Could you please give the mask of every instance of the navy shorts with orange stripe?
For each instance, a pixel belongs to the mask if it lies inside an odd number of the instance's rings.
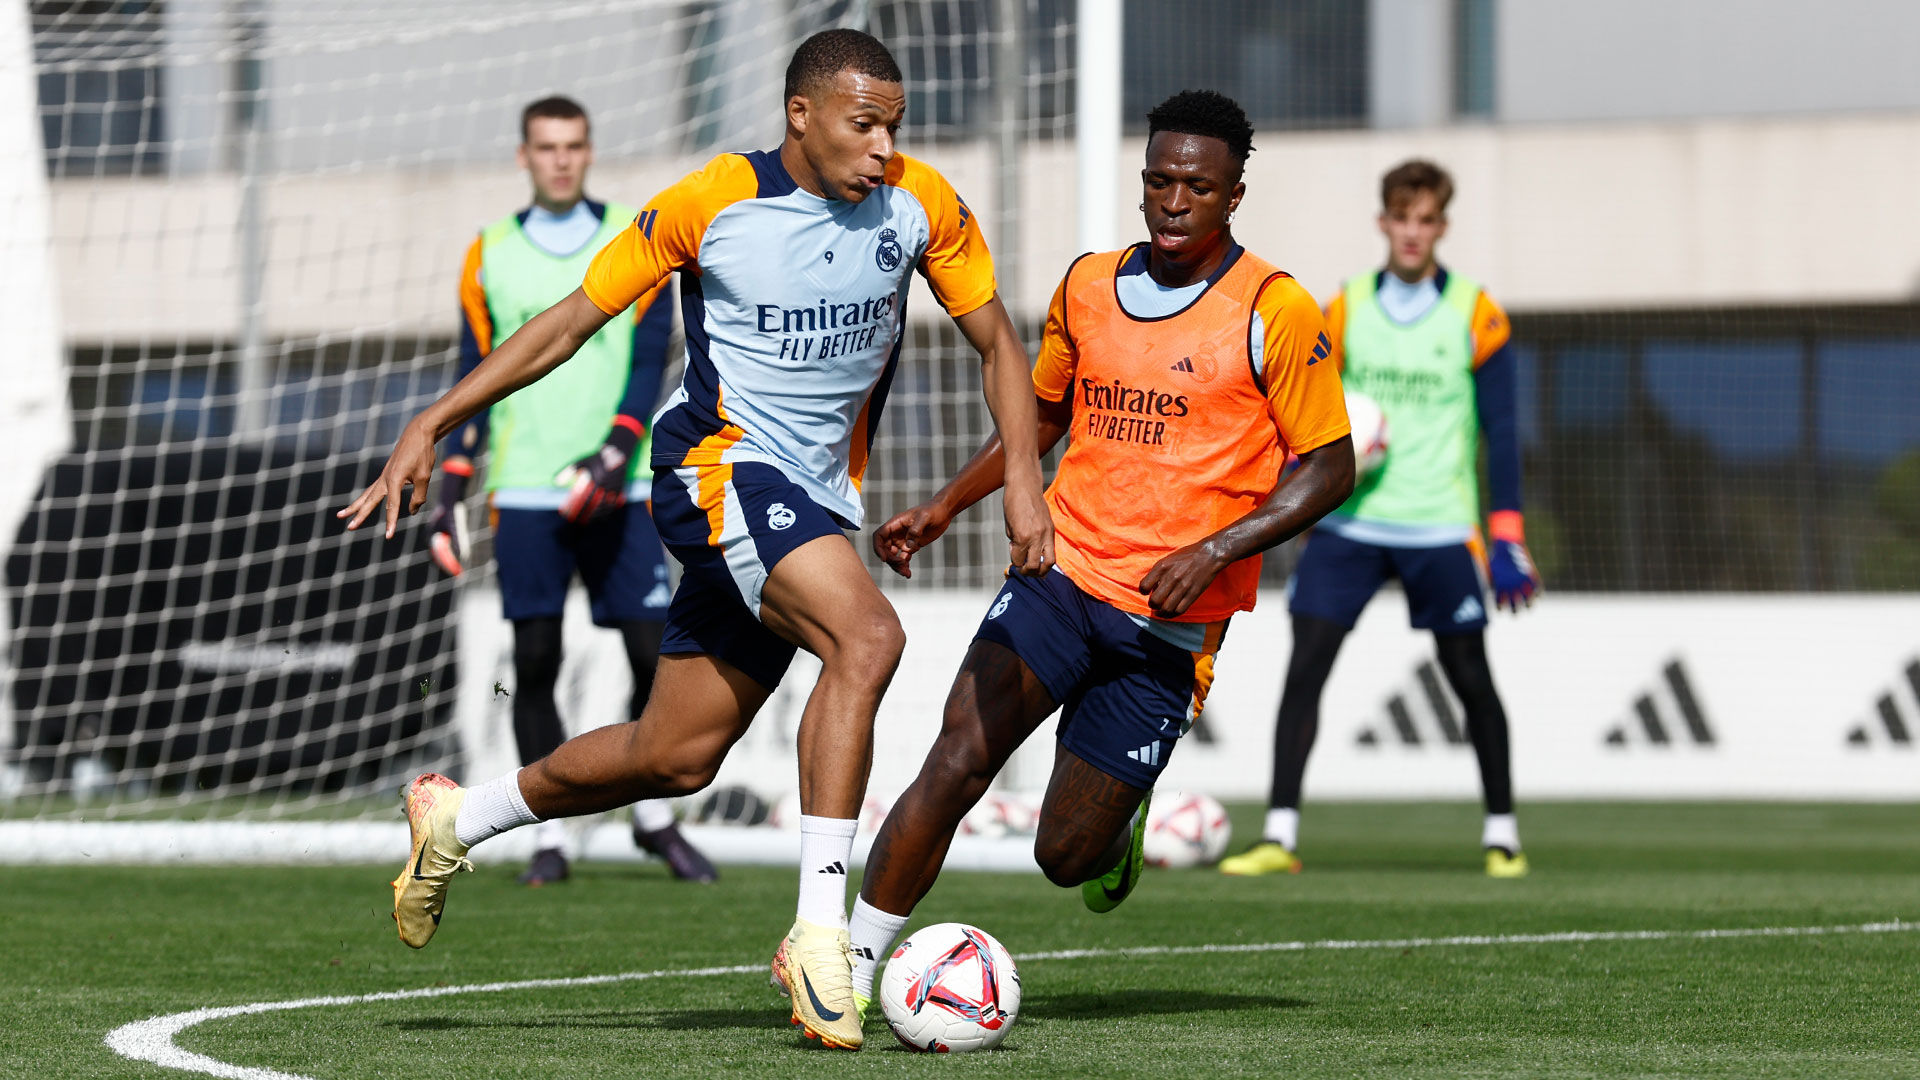
[[[1407,600],[1411,628],[1443,634],[1480,632],[1487,626],[1485,565],[1476,541],[1429,547],[1390,547],[1358,541],[1320,527],[1311,533],[1288,586],[1290,613],[1320,618],[1351,629],[1366,605],[1388,578],[1399,577]]]
[[[796,653],[796,646],[770,631],[760,620],[761,593],[770,572],[787,554],[819,536],[843,535],[849,524],[815,503],[807,493],[773,465],[755,462],[702,466],[658,466],[653,481],[653,516],[662,540],[684,571],[668,609],[661,647],[661,655],[709,654],[727,662],[769,689],[776,688]]]
[[[1136,788],[1150,789],[1169,762],[1175,745],[1199,714],[1212,678],[1213,660],[1227,624],[1154,624],[1161,632],[1192,637],[1178,645],[1128,614],[1088,594],[1056,568],[1037,578],[1017,574],[1009,576],[976,633],[975,640],[994,642],[1014,652],[1063,707],[1058,736],[1066,748],[1102,772]]]

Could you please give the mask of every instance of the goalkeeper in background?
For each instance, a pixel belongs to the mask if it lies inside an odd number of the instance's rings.
[[[582,347],[573,362],[475,416],[449,437],[429,543],[435,562],[457,576],[468,558],[462,503],[481,446],[490,447],[487,487],[504,615],[514,626],[512,714],[518,752],[523,765],[545,757],[567,739],[554,694],[562,660],[562,614],[574,574],[587,584],[594,624],[620,630],[634,677],[629,719],[637,718],[651,691],[670,591],[664,550],[649,513],[650,481],[645,423],[659,398],[672,322],[670,285],[663,284],[633,305],[633,321],[613,320]],[[592,159],[589,118],[580,104],[558,95],[533,102],[523,110],[518,161],[533,183],[533,204],[486,227],[468,250],[459,285],[462,319],[460,376],[477,367],[495,344],[578,287],[592,258],[636,217],[635,209],[588,199],[583,187]],[[678,832],[669,800],[647,800],[633,806],[632,830],[636,845],[663,858],[676,878],[710,883],[717,875],[711,863]],[[536,853],[520,881],[535,886],[567,879],[565,825],[551,818],[536,829]]]
[[[1271,796],[1262,842],[1220,864],[1224,873],[1242,875],[1298,871],[1298,810],[1304,769],[1318,727],[1321,693],[1344,638],[1375,591],[1391,576],[1402,580],[1413,628],[1433,631],[1439,663],[1462,704],[1482,777],[1486,808],[1482,843],[1488,875],[1519,878],[1527,872],[1512,804],[1507,718],[1492,679],[1484,642],[1486,586],[1489,576],[1496,604],[1518,611],[1541,587],[1523,540],[1514,360],[1506,345],[1511,331],[1504,313],[1474,282],[1437,264],[1434,249],[1446,230],[1453,180],[1440,166],[1415,159],[1384,176],[1379,227],[1389,243],[1387,267],[1350,278],[1327,310],[1327,324],[1346,387],[1376,398],[1389,421],[1393,441],[1383,467],[1357,482],[1353,495],[1311,532],[1290,589],[1294,645],[1277,718]],[[1485,543],[1480,532],[1479,445],[1485,433],[1491,513]]]

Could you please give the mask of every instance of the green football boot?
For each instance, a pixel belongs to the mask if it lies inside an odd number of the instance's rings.
[[[1147,816],[1152,794],[1150,790],[1142,799],[1132,819],[1131,838],[1127,853],[1115,866],[1100,878],[1084,882],[1081,886],[1083,902],[1088,909],[1096,913],[1110,912],[1126,899],[1135,888],[1145,867],[1143,847]]]

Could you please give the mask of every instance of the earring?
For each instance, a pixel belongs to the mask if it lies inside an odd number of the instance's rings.
[[[1143,212],[1145,208],[1144,200],[1138,204],[1138,210]]]
[[[1230,211],[1226,217],[1226,221],[1230,223],[1234,220],[1234,212]]]

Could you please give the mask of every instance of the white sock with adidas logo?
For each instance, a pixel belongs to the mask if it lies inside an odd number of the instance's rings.
[[[853,844],[857,823],[856,819],[836,819],[802,814],[800,818],[801,843],[797,916],[810,922],[832,928],[844,928],[847,924],[846,893]]]
[[[891,952],[894,943],[909,920],[909,915],[894,915],[874,907],[856,895],[849,926],[853,955],[853,987],[856,994],[869,999],[873,998],[873,984],[880,960]]]

